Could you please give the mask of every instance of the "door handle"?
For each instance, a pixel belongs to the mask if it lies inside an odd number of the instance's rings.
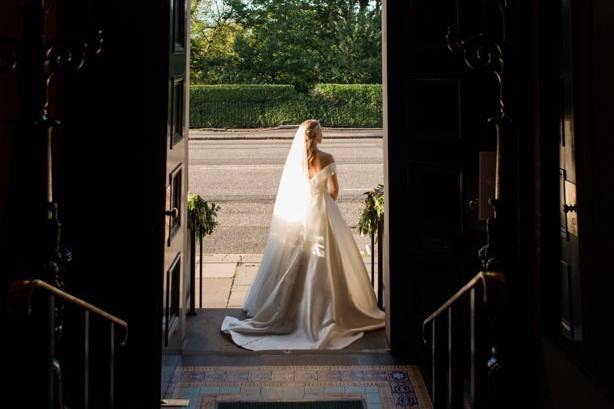
[[[575,212],[577,212],[577,206],[575,205],[569,205],[565,204],[564,203],[563,208],[564,213]]]
[[[178,209],[175,207],[170,210],[165,210],[165,214],[166,216],[170,216],[176,218],[178,217],[179,213]]]

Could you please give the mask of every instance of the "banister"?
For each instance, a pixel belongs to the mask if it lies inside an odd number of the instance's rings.
[[[127,322],[107,312],[96,306],[66,292],[42,280],[38,279],[29,280],[15,280],[11,285],[9,292],[9,299],[16,299],[25,297],[27,302],[27,313],[31,314],[31,304],[32,294],[35,289],[41,289],[72,304],[76,305],[120,326],[124,329],[124,337],[119,345],[125,346],[128,336],[128,326]]]
[[[444,408],[448,409],[467,408],[478,409],[494,407],[492,403],[496,395],[489,390],[491,386],[490,381],[495,371],[500,372],[501,367],[498,357],[500,342],[500,321],[505,311],[506,301],[506,277],[504,273],[481,271],[423,321],[423,335],[425,344],[431,344],[430,392],[434,409]],[[427,340],[429,332],[431,340]]]
[[[504,274],[500,272],[480,272],[475,276],[443,304],[434,312],[427,317],[423,322],[423,328],[436,318],[442,314],[453,304],[469,291],[481,283],[484,290],[483,293],[483,303],[487,305],[492,302],[493,297],[496,299],[500,296],[502,296],[502,287],[507,282]]]

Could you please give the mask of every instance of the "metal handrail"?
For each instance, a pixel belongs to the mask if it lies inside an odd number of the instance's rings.
[[[9,293],[14,299],[21,298],[24,293],[27,303],[27,311],[30,315],[32,307],[32,295],[35,289],[41,289],[68,302],[78,306],[116,324],[124,329],[124,336],[120,344],[121,346],[125,346],[128,336],[128,326],[127,322],[107,312],[96,306],[70,294],[40,279],[35,279],[31,280],[15,280],[10,286]]]
[[[483,304],[489,304],[493,298],[498,299],[500,298],[494,294],[500,294],[501,296],[502,288],[505,285],[506,279],[504,274],[500,272],[480,272],[475,276],[435,311],[426,318],[423,322],[423,328],[430,323],[436,318],[444,313],[451,306],[464,295],[466,295],[470,290],[475,288],[478,284],[482,284],[483,290]]]
[[[493,394],[487,390],[489,383],[488,377],[501,367],[498,357],[499,338],[497,321],[505,302],[506,275],[500,272],[480,272],[423,321],[423,342],[428,345],[427,332],[431,337],[431,397],[435,408],[453,408],[468,407],[475,408],[492,407],[486,404]],[[469,402],[464,402],[465,394],[463,387],[465,380],[469,380]],[[464,301],[468,302],[469,310],[462,316]],[[468,372],[464,369],[466,358]],[[426,330],[430,324],[430,331]]]

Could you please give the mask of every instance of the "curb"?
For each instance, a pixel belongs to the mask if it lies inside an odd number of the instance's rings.
[[[191,131],[224,132],[242,132],[265,131],[276,130],[291,129],[295,129],[299,127],[299,125],[294,125],[288,124],[286,125],[281,125],[273,127],[249,128],[190,128]],[[323,127],[323,129],[328,131],[333,130],[351,131],[362,130],[374,130],[383,131],[383,128],[356,127]]]
[[[269,137],[256,137],[258,136],[250,137],[247,136],[243,137],[205,137],[199,137],[188,137],[188,140],[290,140],[294,137],[273,136]],[[330,136],[325,139],[331,140],[340,139],[381,139],[384,137],[377,135],[368,135],[366,136],[338,136],[334,137]]]
[[[298,125],[283,125],[278,127],[270,128],[196,128],[189,129],[193,134],[188,133],[188,140],[289,140],[294,138],[293,134],[286,135],[282,135],[274,133],[276,131],[292,129],[298,128]],[[323,128],[328,134],[324,139],[383,139],[383,128]],[[346,134],[353,131],[357,131],[363,133],[358,135],[352,134]],[[268,131],[273,131],[271,135],[267,135]],[[252,134],[257,132],[257,136]],[[214,134],[219,133],[219,135]]]
[[[281,125],[274,127],[250,128],[190,128],[190,131],[205,132],[251,132],[256,130],[261,131],[270,131],[288,129],[294,129],[298,128],[298,125]]]

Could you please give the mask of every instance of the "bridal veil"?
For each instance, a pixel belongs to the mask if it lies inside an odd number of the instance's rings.
[[[307,221],[311,198],[305,139],[305,128],[302,124],[295,133],[282,173],[275,201],[269,233],[263,254],[261,265],[247,295],[244,305],[248,317],[253,315],[260,307],[272,288],[279,280],[284,271],[283,267],[297,262],[304,244],[304,240],[308,233],[309,227]]]

